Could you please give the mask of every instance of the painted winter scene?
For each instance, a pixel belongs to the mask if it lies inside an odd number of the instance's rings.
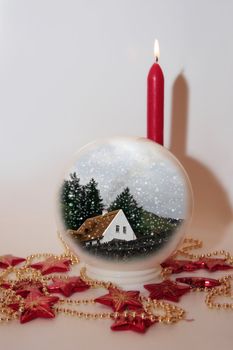
[[[168,152],[164,152],[162,147],[155,147],[153,142],[140,138],[117,138],[90,144],[81,150],[73,166],[68,172],[61,187],[59,198],[59,203],[65,234],[82,249],[90,254],[107,259],[125,261],[148,256],[162,248],[174,235],[187,216],[187,182],[181,170],[172,157],[167,156]]]

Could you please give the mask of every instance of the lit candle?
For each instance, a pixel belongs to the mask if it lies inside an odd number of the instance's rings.
[[[155,62],[152,66],[149,72],[147,80],[147,138],[148,138],[162,145],[163,145],[163,139],[164,117],[164,78],[162,70],[158,62],[160,54],[158,40],[155,40],[154,49]]]

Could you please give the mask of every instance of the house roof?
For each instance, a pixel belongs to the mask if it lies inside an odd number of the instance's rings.
[[[72,230],[71,234],[80,240],[81,242],[94,240],[102,237],[105,231],[120,210],[120,209],[108,213],[90,218],[89,218],[82,224],[78,230]]]

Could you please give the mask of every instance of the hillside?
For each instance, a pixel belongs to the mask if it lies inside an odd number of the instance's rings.
[[[173,231],[182,221],[183,220],[178,220],[170,218],[161,217],[153,213],[144,210],[141,217],[141,224],[140,231],[143,232],[143,236],[150,235],[153,233],[156,234],[164,234],[164,233]],[[139,233],[137,236],[141,236]]]

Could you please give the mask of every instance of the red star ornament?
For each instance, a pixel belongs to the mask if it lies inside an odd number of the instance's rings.
[[[90,288],[80,277],[68,277],[68,278],[64,280],[57,278],[53,278],[53,283],[48,286],[47,288],[49,293],[60,293],[67,297],[71,296],[73,293],[77,292],[81,292]]]
[[[57,259],[53,257],[50,257],[44,261],[43,261],[36,263],[30,265],[34,268],[42,271],[40,272],[44,275],[57,272],[65,272],[69,271],[70,268],[69,267],[71,263],[71,260],[66,258],[61,259]]]
[[[136,316],[134,317],[130,316],[124,317],[124,316],[117,318],[111,328],[114,331],[124,331],[129,330],[134,331],[140,333],[145,333],[149,327],[155,323],[157,321],[151,321],[150,319],[146,318],[142,319],[141,316],[142,311],[146,316],[145,312],[142,308],[142,310],[137,310],[136,312]]]
[[[222,284],[217,279],[213,279],[204,277],[183,277],[181,278],[176,278],[176,281],[179,282],[190,285],[193,288],[213,288]]]
[[[202,258],[195,262],[199,269],[205,269],[211,272],[225,270],[232,269],[233,267],[233,266],[225,263],[226,261],[226,259],[218,258]]]
[[[7,282],[3,281],[4,282],[0,282],[0,288],[8,289],[11,288],[11,284]]]
[[[10,267],[8,266],[15,266],[22,262],[23,262],[27,259],[23,258],[14,256],[10,254],[6,254],[8,255],[0,256],[0,268],[4,268],[3,269]]]
[[[31,293],[36,292],[39,294],[39,292],[42,296],[42,290],[43,286],[41,282],[35,282],[24,281],[16,283],[13,287],[13,289],[16,293],[16,295],[19,295],[25,298]]]
[[[180,273],[184,271],[187,272],[191,272],[197,270],[198,270],[198,266],[195,263],[195,262],[187,260],[182,260],[168,259],[162,263],[161,266],[164,268],[170,268],[173,274],[174,273]]]
[[[168,280],[163,281],[163,282],[155,284],[150,284],[144,285],[144,288],[148,290],[150,293],[149,297],[153,299],[158,299],[158,300],[162,299],[177,302],[180,300],[180,297],[187,293],[191,290],[190,286],[183,286],[169,280]]]
[[[7,305],[7,306],[13,310],[14,311],[18,311],[19,309],[19,302],[13,302],[15,303],[11,303]]]
[[[118,312],[123,311],[127,308],[133,310],[135,310],[139,308],[142,308],[142,304],[139,299],[140,292],[138,291],[127,291],[121,290],[117,288],[109,288],[109,293],[103,296],[101,296],[95,299],[95,302],[101,303],[101,304],[112,307],[113,310]]]
[[[37,318],[54,318],[55,316],[54,309],[53,311],[52,307],[59,299],[58,297],[54,296],[46,296],[34,291],[29,294],[24,301],[24,310],[20,316],[20,323],[25,323]]]

